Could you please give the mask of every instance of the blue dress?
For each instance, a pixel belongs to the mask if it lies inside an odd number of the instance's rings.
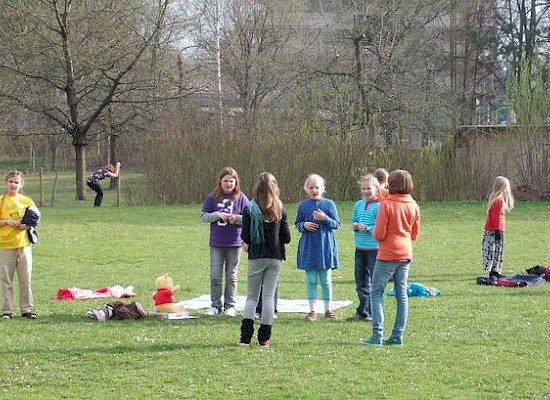
[[[296,228],[301,234],[298,245],[297,258],[297,268],[301,270],[311,270],[336,269],[339,267],[338,256],[338,251],[334,232],[340,225],[340,221],[335,203],[331,199],[321,198],[316,200],[310,199],[305,200],[299,203],[295,223]],[[314,222],[320,225],[317,231],[311,232],[304,229],[304,222]],[[317,209],[322,210],[326,215],[325,220],[321,221],[313,219],[313,211]]]

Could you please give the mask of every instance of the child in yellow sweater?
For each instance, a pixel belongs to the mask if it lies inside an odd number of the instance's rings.
[[[27,230],[32,226],[21,222],[28,207],[34,208],[37,220],[40,216],[33,201],[28,197],[20,193],[24,183],[23,173],[15,170],[9,172],[5,179],[6,185],[6,193],[0,196],[0,279],[3,299],[2,314],[2,319],[11,319],[13,310],[13,278],[16,271],[19,282],[19,303],[21,314],[24,318],[36,319],[36,315],[33,310],[34,306],[31,286],[32,268],[32,251],[31,242]]]

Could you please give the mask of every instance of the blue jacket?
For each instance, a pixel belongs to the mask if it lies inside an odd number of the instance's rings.
[[[366,201],[366,199],[361,199],[355,203],[351,219],[351,223],[360,223],[364,224],[369,228],[368,231],[354,231],[354,240],[356,249],[378,249],[378,242],[373,238],[372,233],[374,230],[376,220],[380,206],[380,200]]]

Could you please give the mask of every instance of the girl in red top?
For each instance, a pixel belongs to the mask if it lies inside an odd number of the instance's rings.
[[[514,203],[514,199],[512,194],[509,180],[505,177],[501,176],[496,176],[488,201],[487,218],[484,229],[485,229],[482,242],[483,264],[483,269],[489,273],[489,277],[494,277],[498,278],[502,277],[501,272],[502,268],[504,243],[505,221],[505,212],[513,209]]]

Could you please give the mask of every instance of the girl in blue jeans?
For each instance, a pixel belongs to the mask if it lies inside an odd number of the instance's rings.
[[[407,283],[409,270],[412,259],[412,241],[416,240],[419,232],[420,214],[419,207],[412,197],[413,183],[410,173],[404,170],[398,170],[391,172],[388,178],[389,197],[381,203],[373,234],[374,238],[380,242],[372,280],[371,304],[372,316],[372,335],[368,338],[359,339],[361,344],[370,345],[402,345],[404,341],[403,337],[408,315]],[[395,322],[391,336],[385,340],[383,332],[384,326],[384,293],[387,283],[393,275],[397,305]]]

